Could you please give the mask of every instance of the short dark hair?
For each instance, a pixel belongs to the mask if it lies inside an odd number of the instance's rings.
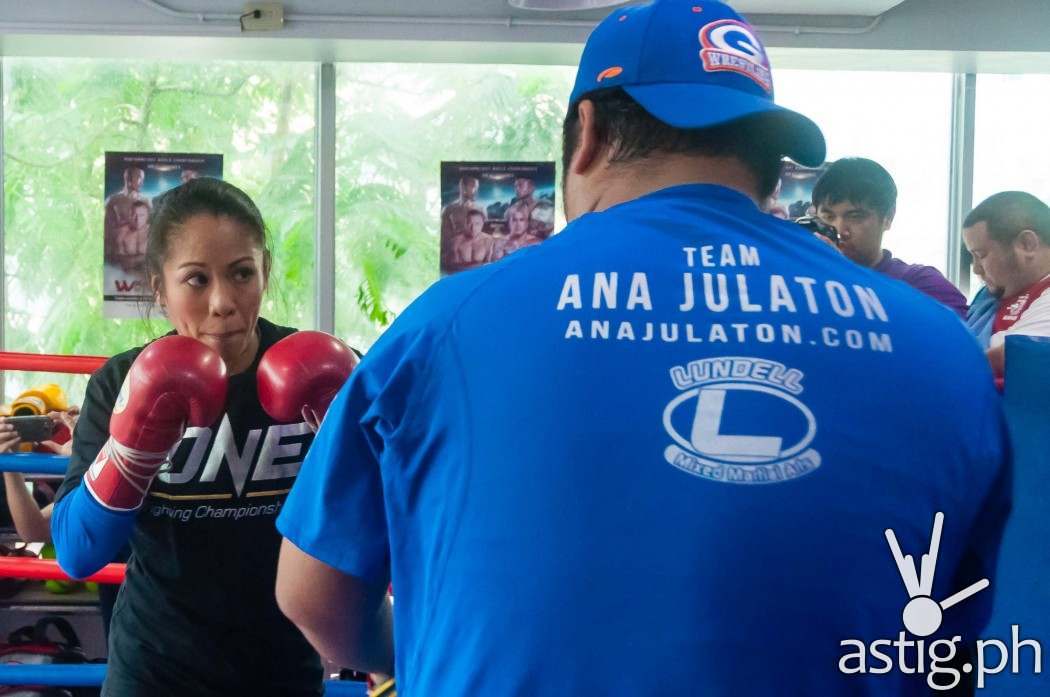
[[[767,198],[775,189],[781,174],[783,153],[773,138],[769,120],[761,115],[739,119],[723,125],[698,129],[682,129],[671,126],[653,117],[621,88],[612,88],[587,94],[585,98],[594,103],[597,132],[606,148],[610,148],[610,161],[624,163],[642,159],[656,153],[669,153],[716,157],[735,157],[749,169],[759,182],[759,198]],[[577,105],[572,105],[563,124],[563,173],[567,170],[579,138],[579,119]]]
[[[1050,207],[1033,195],[1022,191],[1005,191],[993,195],[983,201],[968,214],[963,223],[965,229],[982,222],[986,223],[990,238],[1002,244],[1009,244],[1025,229],[1032,229],[1044,244],[1050,245]]]
[[[270,274],[271,258],[265,224],[258,208],[248,195],[232,184],[215,178],[199,177],[188,181],[166,192],[157,198],[154,212],[148,231],[145,262],[147,279],[161,275],[161,270],[173,237],[184,223],[193,216],[203,214],[230,218],[246,227],[263,252],[264,278]]]
[[[834,205],[846,201],[869,207],[884,218],[894,213],[896,206],[897,188],[889,172],[875,161],[864,158],[845,158],[834,162],[818,180],[813,191],[812,199],[815,206],[826,204]]]

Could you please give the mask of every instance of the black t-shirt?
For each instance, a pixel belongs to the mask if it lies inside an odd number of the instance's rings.
[[[257,397],[256,372],[261,355],[278,340],[296,332],[259,318],[260,349],[249,370],[230,377],[225,413],[209,428],[188,428],[170,463],[153,482],[130,539],[132,555],[111,623],[106,695],[320,695],[322,671],[320,659],[301,634],[278,610],[274,592],[280,537],[274,523],[314,436],[305,423],[277,424],[263,410]],[[75,488],[107,439],[111,410],[129,369],[142,347],[114,356],[90,378],[75,435],[69,469],[56,497],[60,499]]]

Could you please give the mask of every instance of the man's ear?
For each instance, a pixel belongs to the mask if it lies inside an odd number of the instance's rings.
[[[1014,244],[1021,252],[1028,254],[1033,254],[1042,246],[1042,242],[1038,235],[1034,230],[1025,228],[1021,231],[1015,239]]]
[[[584,174],[599,162],[601,153],[603,149],[596,121],[596,114],[593,102],[588,99],[584,99],[577,105],[578,115],[577,127],[578,131],[577,145],[570,161],[570,170],[574,173],[580,175]]]
[[[895,216],[896,210],[893,206],[883,218],[883,232],[888,231],[891,227]]]

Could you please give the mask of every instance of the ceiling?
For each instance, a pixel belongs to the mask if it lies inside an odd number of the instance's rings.
[[[567,13],[514,10],[503,0],[285,0],[286,23],[278,31],[241,33],[237,20],[247,0],[0,0],[0,56],[26,56],[219,60],[456,62],[574,65],[588,33],[609,10]],[[989,0],[950,0],[952,12],[945,11],[946,0],[730,0],[760,28],[767,47],[777,54],[777,65],[808,69],[912,70],[1003,73],[1050,72],[1050,0],[1010,0],[1011,13]],[[789,11],[830,12],[835,14],[800,16]]]
[[[510,7],[507,0],[290,0],[283,3],[285,16],[335,14],[339,15],[485,17],[532,17],[599,18],[607,14],[609,8],[570,12],[555,12],[517,9]],[[902,3],[905,0],[730,0],[730,4],[743,13],[782,15],[786,14],[876,16]],[[155,4],[162,5],[171,10],[220,14],[240,13],[245,5],[244,0],[156,0]],[[142,0],[108,0],[107,5],[126,5],[129,12],[140,17],[144,14],[163,14],[162,9],[147,7],[152,3]],[[53,0],[43,5],[67,5],[72,11],[87,9],[98,1]],[[1,5],[13,0],[0,0]],[[638,4],[634,1],[622,4]]]
[[[731,0],[730,4],[739,11],[743,13],[770,14],[801,14],[877,16],[901,4],[905,0]]]
[[[816,14],[872,16],[881,14],[904,0],[723,0],[735,6],[742,12],[769,14]],[[512,6],[528,8],[536,10],[558,10],[566,7],[589,8],[599,8],[625,4],[625,0],[507,0]]]

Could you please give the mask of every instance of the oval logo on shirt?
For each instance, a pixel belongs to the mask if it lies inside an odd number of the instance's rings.
[[[701,478],[735,484],[764,484],[788,481],[812,472],[820,466],[821,455],[810,447],[817,433],[817,420],[801,398],[803,373],[778,362],[750,357],[732,356],[697,360],[671,369],[671,379],[680,392],[664,408],[663,425],[673,442],[664,449],[665,461],[681,470]]]

